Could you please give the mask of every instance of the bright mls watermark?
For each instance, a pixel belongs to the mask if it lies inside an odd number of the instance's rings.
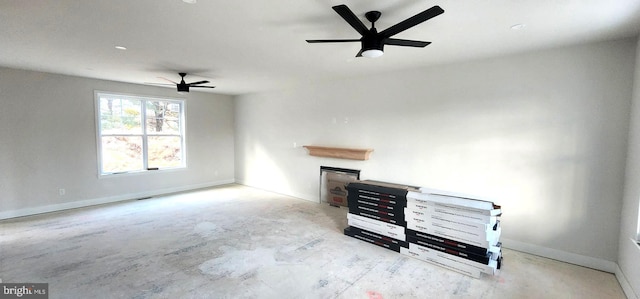
[[[23,299],[48,299],[48,283],[0,283],[0,299],[18,298]]]

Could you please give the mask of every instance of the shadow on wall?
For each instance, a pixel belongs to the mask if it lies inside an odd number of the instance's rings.
[[[245,153],[244,168],[243,172],[245,175],[244,180],[248,185],[270,191],[287,194],[292,194],[292,189],[287,177],[282,170],[269,153],[262,145],[254,140],[249,136],[247,141],[246,139]]]
[[[597,122],[587,123],[584,117],[562,114],[562,109],[554,110],[553,106],[539,105],[540,99],[533,99],[505,100],[498,103],[517,102],[511,107],[505,105],[498,109],[494,107],[473,107],[473,113],[460,113],[454,109],[442,109],[426,118],[414,118],[416,127],[430,128],[428,142],[423,145],[425,154],[413,157],[422,160],[417,171],[410,163],[403,166],[414,168],[413,172],[422,176],[409,183],[421,185],[434,183],[429,187],[485,196],[495,199],[503,208],[504,235],[508,238],[557,248],[573,242],[588,248],[591,239],[584,234],[585,230],[608,232],[616,226],[602,223],[615,214],[615,203],[594,208],[592,203],[605,201],[610,196],[606,190],[614,187],[615,178],[602,180],[600,176],[609,171],[615,171],[617,165],[609,165],[612,158],[601,142],[606,131],[599,126]],[[544,99],[551,102],[562,102],[562,99]],[[384,155],[380,149],[377,155]]]

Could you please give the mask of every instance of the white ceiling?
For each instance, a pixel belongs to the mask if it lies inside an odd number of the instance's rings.
[[[640,33],[640,0],[460,0],[456,1],[406,0],[367,1],[363,0],[293,0],[247,1],[198,0],[196,4],[188,4],[180,0],[0,0],[0,66],[135,83],[164,82],[157,77],[165,77],[178,81],[177,71],[192,73],[186,81],[209,80],[218,87],[211,92],[227,94],[242,94],[286,87],[291,84],[405,69],[566,45],[636,36]],[[445,13],[395,36],[396,38],[432,41],[432,45],[422,48],[386,46],[384,56],[374,59],[354,57],[360,47],[359,43],[323,44],[307,44],[304,39],[359,38],[359,34],[330,8],[339,4],[346,4],[370,27],[363,14],[372,9],[383,13],[375,27],[382,30],[435,5],[441,6]],[[526,24],[523,30],[512,30],[510,26],[521,23]],[[114,49],[118,45],[128,47],[125,51]]]

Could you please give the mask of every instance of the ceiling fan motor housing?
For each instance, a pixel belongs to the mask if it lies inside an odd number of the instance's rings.
[[[177,85],[177,91],[180,92],[189,92],[189,85],[184,83],[184,80],[182,83],[178,84]]]
[[[386,39],[387,38],[380,38],[374,34],[367,34],[361,39],[362,49],[362,51],[373,50],[378,50],[383,51],[384,43]]]

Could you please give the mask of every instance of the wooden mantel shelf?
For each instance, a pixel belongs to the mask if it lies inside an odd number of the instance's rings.
[[[343,159],[360,160],[368,160],[369,156],[373,149],[361,149],[343,148],[327,147],[306,145],[302,147],[304,147],[309,151],[309,155],[313,156],[324,157],[339,158]]]

